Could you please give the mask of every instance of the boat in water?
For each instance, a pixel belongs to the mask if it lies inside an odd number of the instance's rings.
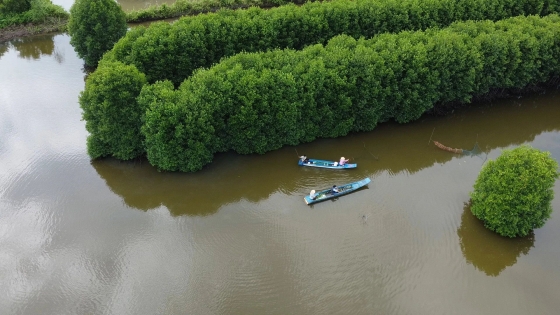
[[[367,185],[371,182],[370,178],[365,178],[365,179],[358,181],[339,186],[333,186],[333,188],[324,189],[317,192],[313,191],[308,195],[304,197],[306,204],[312,204],[331,199],[344,195],[348,194],[357,190]],[[332,190],[335,188],[338,192]],[[312,199],[312,195],[314,196]]]
[[[349,169],[356,168],[358,164],[345,163],[347,164],[341,165],[335,161],[323,160],[306,158],[304,159],[300,158],[298,162],[298,165],[308,167],[326,168],[329,169]]]

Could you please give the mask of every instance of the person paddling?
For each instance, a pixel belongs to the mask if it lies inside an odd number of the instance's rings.
[[[335,185],[333,185],[332,190],[331,190],[333,194],[339,193],[339,188]]]
[[[310,164],[311,163],[309,159],[306,155],[302,155],[301,157],[300,155],[300,158],[302,162],[302,163],[306,164]]]
[[[315,190],[311,190],[309,196],[312,200],[315,200],[317,197],[316,191]]]
[[[345,159],[345,157],[341,157],[339,163],[340,166],[342,166],[346,164],[346,163],[350,161],[350,159]]]

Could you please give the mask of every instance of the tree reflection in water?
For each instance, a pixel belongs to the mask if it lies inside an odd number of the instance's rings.
[[[240,155],[227,154],[234,164],[223,164],[227,169],[217,167],[193,173],[169,172],[159,172],[144,159],[140,158],[132,161],[121,161],[110,158],[95,160],[90,163],[112,191],[122,197],[124,201],[128,206],[145,211],[162,206],[166,206],[172,215],[196,215],[201,216],[213,214],[223,205],[245,199],[253,202],[257,202],[266,198],[278,188],[278,184],[286,181],[280,177],[276,177],[259,181],[260,185],[255,186],[255,179],[262,175],[266,169],[266,161],[255,156],[252,163],[239,163],[246,159]],[[283,172],[288,176],[292,173]],[[297,165],[291,168],[297,169]]]
[[[19,52],[19,58],[38,60],[43,55],[52,55],[54,51],[55,45],[53,39],[55,35],[43,35],[39,36],[34,36],[24,37],[12,40],[10,43],[12,47]]]
[[[10,46],[6,43],[0,43],[0,58],[8,51],[9,47]]]
[[[475,217],[472,213],[470,207],[470,202],[464,206],[464,211],[462,215],[461,225],[457,231],[460,241],[461,249],[466,261],[485,273],[490,276],[498,276],[506,267],[514,265],[521,254],[526,255],[534,245],[534,232],[523,238],[511,238],[503,237],[485,227],[482,221]]]

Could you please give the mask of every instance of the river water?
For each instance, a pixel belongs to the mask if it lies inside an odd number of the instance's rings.
[[[539,95],[518,97],[493,103],[475,104],[443,117],[427,117],[406,125],[384,123],[373,131],[284,148],[262,155],[220,154],[205,170],[192,174],[158,172],[144,160],[122,162],[111,159],[90,161],[86,153],[86,133],[77,98],[84,87],[83,62],[78,58],[64,33],[20,39],[0,46],[0,276],[0,314],[426,314],[557,314],[560,307],[558,292],[560,285],[560,182],[556,182],[552,218],[526,239],[504,239],[488,231],[468,211],[469,193],[484,162],[498,157],[502,150],[526,144],[549,152],[560,161],[560,93],[553,89]],[[310,190],[367,178],[373,179],[368,188],[338,199],[307,207],[302,198]],[[297,156],[304,153],[313,158],[336,159],[342,155],[359,164],[356,170],[334,171],[297,167]],[[455,148],[478,149],[474,155],[458,155],[435,148],[430,139]]]

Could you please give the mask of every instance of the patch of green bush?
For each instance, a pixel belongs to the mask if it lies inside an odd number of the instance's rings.
[[[556,180],[559,176],[558,169],[558,163],[550,156],[550,152],[543,152],[528,146],[522,146],[511,150],[506,150],[494,161],[490,161],[485,164],[474,185],[474,190],[471,194],[472,205],[471,210],[476,217],[483,221],[486,227],[503,236],[511,237],[526,236],[534,229],[542,227],[549,218],[552,211],[551,203],[554,193],[552,189]]]
[[[61,6],[53,5],[50,0],[31,0],[29,9],[16,13],[12,11],[8,12],[0,11],[0,30],[9,26],[18,25],[22,25],[30,23],[44,23],[50,20],[66,19],[69,17],[69,13],[64,10]],[[15,1],[19,3],[20,0]]]
[[[84,60],[86,65],[90,67],[96,67],[103,54],[113,47],[114,43],[126,34],[127,26],[124,13],[119,5],[113,0],[75,0],[70,10],[70,18],[68,22],[68,32],[71,37],[70,42],[77,54]]]
[[[164,82],[158,82],[153,85],[147,85],[143,88],[138,101],[141,107],[158,107],[157,111],[147,110],[145,116],[145,122],[141,129],[152,136],[145,140],[145,144],[150,147],[150,154],[152,158],[167,169],[172,169],[184,171],[194,171],[198,170],[211,161],[214,153],[212,149],[218,140],[215,136],[215,130],[213,129],[212,118],[205,109],[207,104],[190,102],[190,106],[186,107],[179,105],[189,101],[190,95],[175,93],[173,85],[169,81]],[[190,163],[184,163],[176,159],[178,157],[188,159]],[[189,146],[183,146],[186,142]]]
[[[90,134],[87,140],[88,154],[93,158],[110,155],[123,160],[131,159],[143,153],[143,138],[138,131],[142,125],[145,108],[139,107],[136,99],[142,88],[147,82],[144,74],[138,71],[135,67],[117,62],[112,62],[100,68],[89,76],[86,82],[85,90],[81,92],[79,102],[83,112],[83,118],[86,122],[86,129]]]
[[[0,0],[0,13],[9,14],[15,14],[22,13],[31,9],[31,0]]]

